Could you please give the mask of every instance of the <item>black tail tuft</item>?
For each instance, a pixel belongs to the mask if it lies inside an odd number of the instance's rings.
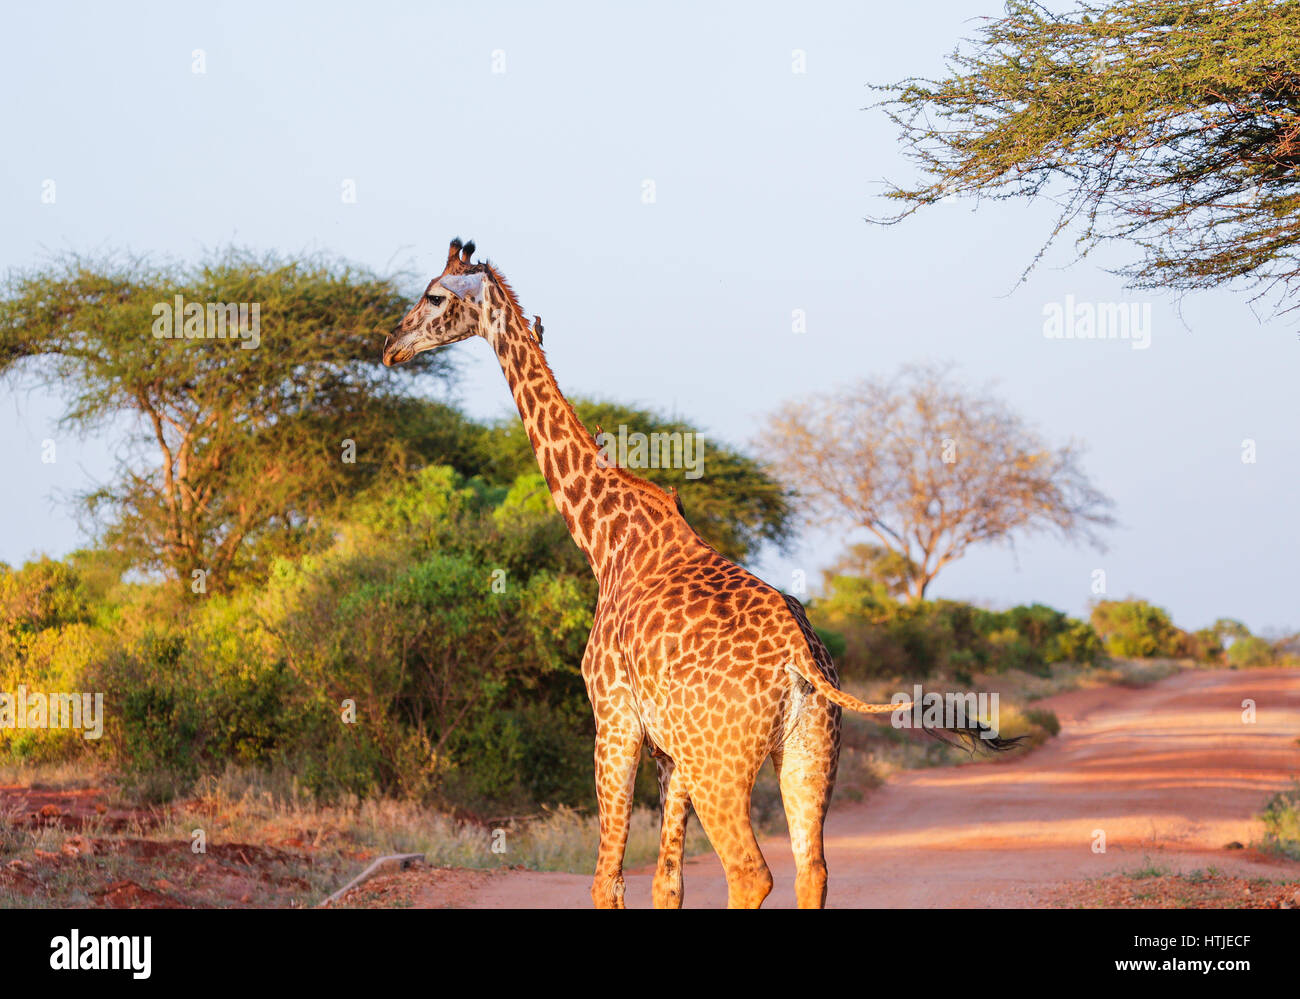
[[[996,752],[1005,752],[1019,745],[1027,736],[1005,738],[998,736],[989,737],[985,734],[993,731],[990,727],[977,720],[973,725],[950,729],[935,729],[923,726],[922,730],[928,735],[944,743],[964,750],[973,757],[976,748],[982,748],[990,754]],[[960,738],[960,742],[944,737],[943,732],[951,732]]]

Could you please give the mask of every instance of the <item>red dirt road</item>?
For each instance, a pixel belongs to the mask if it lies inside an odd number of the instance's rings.
[[[1263,835],[1257,816],[1268,796],[1300,772],[1300,671],[1187,671],[1145,689],[1106,688],[1073,692],[1038,702],[1055,710],[1063,725],[1060,736],[1014,760],[911,772],[895,777],[861,803],[835,806],[826,825],[829,907],[1016,907],[1084,904],[1087,879],[1104,878],[1152,866],[1179,873],[1211,867],[1241,878],[1300,879],[1300,864],[1225,846],[1234,841],[1248,846]],[[436,873],[412,893],[415,906],[589,908],[589,876],[513,871]],[[719,861],[711,854],[686,862],[684,903],[689,907],[725,906],[726,888]],[[787,838],[769,836],[761,844],[776,881],[766,907],[793,907],[793,863]],[[631,907],[649,906],[652,868],[628,872],[626,902]],[[1242,701],[1249,698],[1256,703],[1256,722],[1244,724]],[[1105,853],[1092,852],[1097,829],[1105,832]]]

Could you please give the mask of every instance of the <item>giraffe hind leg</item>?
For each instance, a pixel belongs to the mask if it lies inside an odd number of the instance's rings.
[[[728,886],[728,908],[759,908],[771,890],[773,880],[754,835],[750,819],[750,805],[754,774],[746,780],[718,784],[696,780],[687,780],[691,802],[715,851],[722,862]]]
[[[772,756],[777,773],[796,867],[796,898],[799,908],[822,908],[825,902],[827,878],[823,841],[823,825],[833,790],[838,762],[839,744],[838,708],[828,704],[825,710],[805,713],[794,736]]]
[[[682,865],[686,826],[691,802],[685,788],[685,780],[676,769],[673,760],[659,753],[656,757],[658,771],[662,817],[661,839],[657,867],[653,882],[653,903],[656,908],[681,908],[683,899],[683,878]]]

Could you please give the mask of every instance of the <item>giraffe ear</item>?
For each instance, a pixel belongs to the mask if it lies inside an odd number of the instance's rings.
[[[439,283],[441,287],[459,299],[467,299],[480,304],[483,300],[483,273],[478,273],[461,275],[447,275]]]

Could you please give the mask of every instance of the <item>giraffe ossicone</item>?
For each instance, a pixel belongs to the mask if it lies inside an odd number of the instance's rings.
[[[540,319],[531,328],[509,284],[489,262],[473,263],[474,244],[453,240],[443,269],[386,339],[382,360],[389,365],[407,362],[416,354],[478,335],[487,340],[500,363],[554,502],[599,583],[599,598],[581,669],[596,721],[595,761],[601,839],[591,894],[597,907],[624,907],[623,859],[632,809],[634,780],[643,745],[648,745],[658,769],[663,815],[659,858],[652,891],[656,907],[680,907],[683,898],[682,861],[687,814],[693,806],[725,870],[729,907],[758,907],[773,884],[750,823],[750,798],[758,770],[769,757],[775,764],[795,857],[797,904],[820,908],[827,892],[822,830],[838,765],[842,708],[868,713],[890,713],[900,705],[869,705],[839,690],[835,666],[797,599],[781,593],[713,549],[688,525],[679,496],[602,459],[602,451],[559,389],[543,353]],[[1006,748],[1009,740],[986,740],[991,749]]]

